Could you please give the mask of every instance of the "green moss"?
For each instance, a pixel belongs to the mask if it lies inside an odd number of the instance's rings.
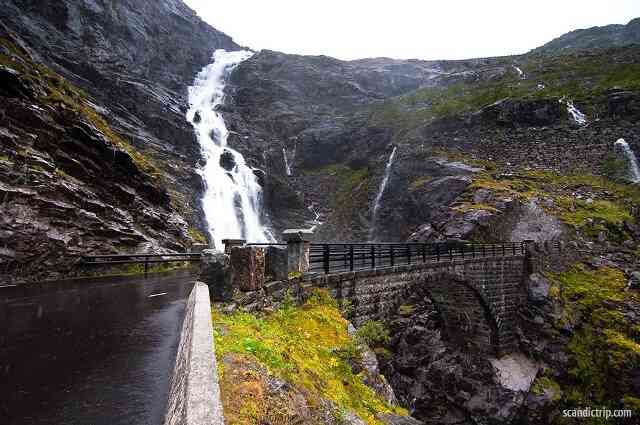
[[[402,304],[398,309],[398,314],[401,316],[410,316],[414,313],[415,309],[415,305],[406,305]]]
[[[302,277],[302,273],[300,272],[289,272],[288,275],[288,279],[291,280],[298,279]]]
[[[149,155],[142,153],[134,148],[119,134],[113,130],[102,116],[88,102],[89,96],[81,89],[73,85],[44,65],[34,63],[27,57],[12,43],[6,39],[0,38],[0,44],[8,48],[14,54],[24,62],[19,63],[4,55],[0,54],[0,64],[8,66],[18,71],[27,79],[37,84],[43,88],[45,93],[39,98],[42,102],[62,107],[82,117],[98,131],[114,146],[128,153],[138,168],[156,180],[160,179],[162,174]]]
[[[12,161],[8,156],[4,155],[0,155],[0,162],[7,163],[12,163]]]
[[[562,391],[560,385],[555,381],[549,377],[545,376],[541,376],[536,379],[533,384],[531,388],[531,392],[536,395],[540,396],[546,394],[550,396],[552,401],[557,401],[561,399],[562,395]]]
[[[481,203],[464,202],[457,205],[452,208],[453,210],[464,213],[472,211],[481,211],[498,212],[498,209],[490,205]]]
[[[207,243],[207,239],[202,232],[197,229],[193,227],[189,227],[188,232],[189,235],[194,241],[198,243],[205,244]]]
[[[640,347],[637,336],[620,310],[624,303],[630,300],[636,302],[640,301],[636,295],[626,291],[626,277],[622,271],[609,267],[590,269],[583,265],[579,264],[562,273],[548,275],[554,284],[559,286],[562,306],[562,315],[570,322],[579,327],[574,331],[567,348],[570,356],[569,381],[566,389],[567,401],[571,403],[599,403],[606,406],[615,407],[622,396],[631,390],[630,372],[640,366]]]
[[[434,180],[430,177],[419,177],[410,183],[409,188],[409,192],[414,192],[422,188],[432,180]]]
[[[229,315],[223,314],[216,310],[212,311],[217,357],[222,359],[228,352],[250,356],[268,368],[269,372],[308,392],[310,397],[330,399],[342,409],[355,411],[367,424],[379,424],[374,415],[385,411],[406,414],[403,409],[391,407],[363,383],[362,377],[353,373],[351,366],[345,359],[343,352],[353,350],[354,344],[347,331],[347,323],[338,309],[336,302],[330,298],[326,292],[318,291],[304,306],[283,308],[264,316],[240,312]]]

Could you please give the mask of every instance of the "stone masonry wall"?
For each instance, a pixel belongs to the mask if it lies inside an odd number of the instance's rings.
[[[357,327],[369,320],[387,320],[393,318],[398,308],[409,295],[418,291],[431,299],[440,311],[447,332],[456,337],[467,335],[482,349],[499,353],[511,350],[515,342],[516,309],[523,300],[522,283],[527,271],[525,257],[519,255],[493,258],[480,258],[447,262],[397,266],[382,269],[339,273],[289,281],[269,282],[260,291],[246,292],[235,299],[237,303],[250,310],[256,310],[275,305],[283,300],[287,291],[301,302],[316,288],[327,288],[336,299],[349,301],[353,307],[351,320]]]

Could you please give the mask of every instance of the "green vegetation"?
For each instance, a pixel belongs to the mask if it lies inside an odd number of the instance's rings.
[[[490,173],[482,173],[476,177],[470,187],[470,192],[480,189],[488,189],[497,194],[512,197],[524,201],[535,198],[551,200],[551,204],[543,202],[542,207],[549,213],[557,217],[566,224],[590,237],[595,238],[602,232],[606,233],[610,240],[621,242],[628,236],[623,225],[625,221],[633,222],[634,218],[631,212],[634,205],[640,204],[640,189],[635,186],[588,174],[571,175],[567,176],[545,171],[530,171],[502,178]],[[472,209],[486,209],[486,205],[475,205],[470,202],[454,207],[463,212]],[[591,196],[576,197],[576,192],[582,192]]]
[[[618,269],[606,267],[591,269],[579,264],[562,273],[554,274],[548,276],[559,288],[563,311],[561,323],[580,323],[580,327],[576,329],[568,345],[568,350],[570,357],[569,382],[563,389],[567,402],[574,405],[581,403],[594,403],[611,407],[624,397],[630,397],[632,392],[630,378],[631,372],[640,366],[640,341],[637,332],[628,326],[623,314],[624,303],[628,300],[635,302],[640,301],[637,294],[625,291],[626,283],[625,275]]]
[[[197,243],[205,244],[207,243],[207,239],[203,233],[197,229],[193,227],[189,227],[188,232],[189,236]]]
[[[390,338],[389,331],[387,330],[382,322],[370,320],[361,325],[356,332],[356,338],[358,339],[370,347],[381,347],[387,344]]]
[[[12,52],[14,59],[0,53],[0,64],[7,66],[21,73],[24,78],[43,88],[44,93],[40,95],[40,100],[45,103],[60,106],[82,118],[99,132],[114,146],[128,153],[137,167],[155,180],[159,180],[162,175],[150,157],[132,147],[123,137],[113,130],[102,116],[88,102],[89,97],[81,88],[76,87],[47,67],[33,62],[16,46],[8,40],[0,37],[0,44]]]
[[[352,410],[368,424],[380,424],[375,418],[375,413],[388,412],[407,414],[403,409],[391,407],[364,384],[362,376],[353,373],[349,360],[358,356],[356,346],[347,331],[347,322],[342,316],[335,301],[325,291],[317,290],[303,306],[287,305],[270,314],[262,316],[241,312],[225,315],[216,310],[212,311],[216,346],[216,354],[222,364],[222,359],[229,355],[246,357],[266,367],[269,373],[285,380],[305,393],[309,404],[317,404],[322,399],[332,400],[342,411]],[[262,407],[250,396],[233,406],[234,412],[224,412],[234,417],[237,423],[248,424],[258,423]],[[224,388],[233,384],[223,378],[227,371],[223,368],[220,372],[222,376],[223,390],[233,392],[234,388]]]
[[[491,205],[480,203],[464,202],[460,203],[452,208],[453,210],[464,213],[472,211],[483,211],[496,212],[499,210]]]
[[[603,175],[611,180],[616,181],[622,182],[626,179],[629,165],[628,161],[614,154],[610,154],[603,160],[600,171]]]
[[[635,90],[640,89],[640,60],[638,47],[629,47],[602,51],[596,54],[575,53],[555,56],[537,55],[519,58],[520,66],[527,73],[528,79],[522,80],[511,68],[511,61],[506,57],[500,64],[508,69],[506,73],[472,83],[458,82],[446,86],[421,88],[411,93],[381,102],[371,109],[370,121],[375,125],[392,127],[402,133],[437,119],[470,113],[503,99],[510,98],[519,98],[568,97],[581,106],[581,110],[589,115],[598,115],[604,107],[602,97],[612,88]],[[544,83],[544,90],[538,87],[539,81]]]
[[[534,382],[531,388],[532,393],[539,396],[545,394],[551,395],[551,400],[556,401],[560,400],[562,396],[562,391],[560,385],[555,381],[549,377],[545,376],[539,376]]]
[[[419,177],[410,183],[409,188],[409,192],[414,192],[422,188],[432,180],[432,178],[430,177]]]

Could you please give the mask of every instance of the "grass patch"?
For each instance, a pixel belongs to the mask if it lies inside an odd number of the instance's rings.
[[[316,291],[303,306],[297,307],[289,304],[265,317],[242,312],[225,315],[216,310],[212,311],[217,357],[221,359],[228,353],[250,356],[266,367],[269,372],[308,392],[310,397],[329,399],[342,409],[354,410],[367,424],[380,424],[375,418],[376,413],[391,412],[407,415],[405,410],[388,405],[368,387],[363,383],[362,376],[353,373],[349,359],[357,355],[355,345],[347,331],[347,322],[342,316],[335,301],[325,291]]]
[[[631,372],[640,366],[640,346],[637,333],[628,324],[622,312],[624,304],[627,300],[639,302],[638,296],[626,291],[626,278],[623,272],[615,268],[605,267],[590,269],[580,263],[565,272],[551,275],[551,280],[559,287],[564,319],[581,325],[572,336],[567,348],[571,359],[568,372],[569,380],[565,389],[566,399],[569,403],[597,403],[615,408],[623,398],[633,392],[630,377]]]

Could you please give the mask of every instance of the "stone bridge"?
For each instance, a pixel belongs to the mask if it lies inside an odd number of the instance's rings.
[[[418,297],[431,302],[438,312],[445,337],[452,339],[461,338],[487,353],[503,355],[516,349],[517,310],[526,301],[525,282],[534,265],[533,257],[537,247],[532,243],[522,243],[522,250],[477,251],[471,256],[468,251],[456,254],[424,257],[422,263],[385,265],[375,269],[322,273],[309,273],[309,243],[305,237],[288,239],[288,248],[244,246],[228,247],[227,253],[230,257],[231,269],[229,284],[234,288],[233,302],[249,310],[257,310],[278,305],[288,293],[302,303],[316,288],[325,288],[339,301],[349,301],[351,321],[358,327],[369,320],[391,320],[398,314],[399,307]],[[289,271],[288,277],[270,281],[263,276],[277,276],[277,264]],[[236,270],[239,264],[242,270]],[[253,268],[248,274],[247,268]]]

